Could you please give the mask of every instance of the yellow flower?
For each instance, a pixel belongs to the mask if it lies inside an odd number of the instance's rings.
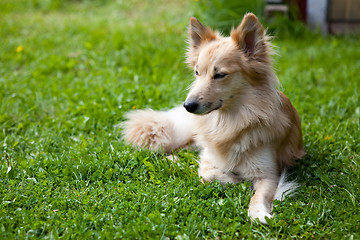
[[[16,52],[19,53],[23,51],[24,49],[22,45],[20,45],[16,48]]]
[[[324,140],[333,140],[334,139],[332,135],[328,136],[328,135],[324,137]]]
[[[136,106],[132,106],[132,109],[135,110],[136,108]]]

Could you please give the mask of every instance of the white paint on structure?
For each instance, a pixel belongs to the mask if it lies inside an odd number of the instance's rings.
[[[310,29],[314,30],[318,30],[319,29],[323,34],[327,34],[328,32],[327,16],[327,12],[328,0],[307,0],[307,23]]]

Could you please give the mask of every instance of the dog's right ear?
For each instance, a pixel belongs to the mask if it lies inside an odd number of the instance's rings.
[[[191,17],[189,23],[189,47],[187,55],[187,63],[191,66],[189,67],[194,67],[196,64],[198,58],[199,52],[199,47],[203,44],[210,41],[214,40],[219,36],[218,32],[215,32],[208,27],[203,26],[195,17]]]
[[[217,38],[217,34],[208,27],[203,26],[195,17],[191,17],[189,23],[189,31],[190,43],[191,47],[196,48],[198,48],[201,44],[209,41],[214,40]]]

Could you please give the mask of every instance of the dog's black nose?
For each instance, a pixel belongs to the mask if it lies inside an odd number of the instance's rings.
[[[183,105],[188,112],[193,113],[195,112],[199,105],[196,101],[185,101],[184,105]]]

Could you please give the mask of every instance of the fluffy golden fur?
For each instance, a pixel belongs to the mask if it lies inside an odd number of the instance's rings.
[[[209,181],[218,180],[222,183],[235,183],[245,179],[253,182],[255,193],[250,202],[248,213],[251,219],[259,219],[261,223],[266,223],[266,217],[271,218],[272,202],[274,198],[280,198],[288,191],[294,190],[296,183],[285,182],[284,173],[285,169],[304,155],[300,119],[295,109],[284,94],[276,90],[278,80],[272,68],[271,45],[263,27],[254,14],[249,13],[245,15],[242,22],[237,28],[232,30],[230,37],[224,37],[209,28],[204,26],[196,18],[190,18],[189,29],[189,47],[187,55],[187,62],[194,70],[196,80],[192,85],[183,107],[178,107],[168,111],[139,110],[127,114],[128,119],[124,124],[124,138],[129,144],[158,151],[170,152],[193,142],[201,148],[199,175],[203,181]]]

